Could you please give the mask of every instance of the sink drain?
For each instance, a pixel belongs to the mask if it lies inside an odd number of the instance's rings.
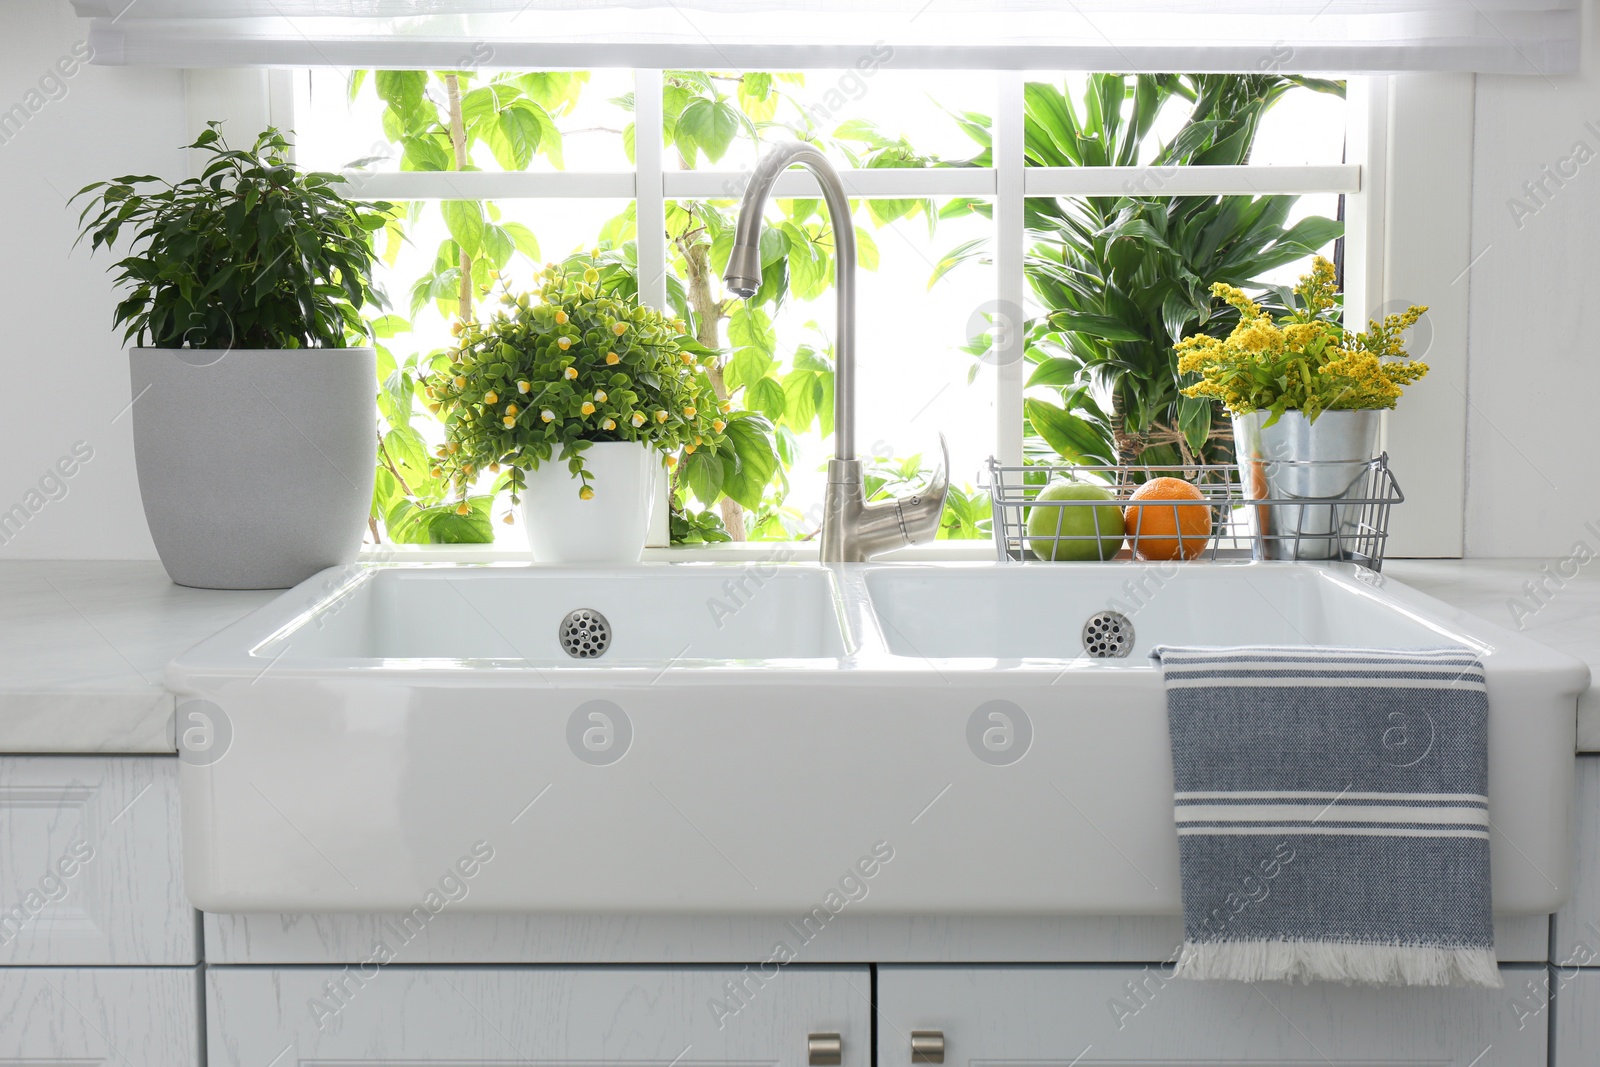
[[[609,622],[601,613],[592,609],[577,609],[567,614],[560,623],[559,638],[563,649],[570,657],[582,659],[599,657],[608,650],[612,637],[612,632]]]
[[[1131,653],[1136,635],[1130,619],[1121,613],[1113,611],[1103,611],[1089,617],[1082,630],[1082,641],[1085,651],[1091,656],[1097,658],[1125,658]]]

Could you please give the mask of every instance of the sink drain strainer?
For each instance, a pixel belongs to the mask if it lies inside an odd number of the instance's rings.
[[[1113,611],[1103,611],[1090,616],[1084,625],[1082,633],[1082,642],[1086,652],[1093,658],[1125,658],[1131,653],[1136,635],[1131,620],[1121,613]]]
[[[608,650],[612,637],[612,630],[606,618],[599,612],[592,609],[577,609],[567,614],[560,623],[559,638],[563,649],[570,657],[582,659],[599,657]]]

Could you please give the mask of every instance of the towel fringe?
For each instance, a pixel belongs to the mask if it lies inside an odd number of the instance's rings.
[[[1250,981],[1338,981],[1346,984],[1504,987],[1493,947],[1453,948],[1430,945],[1370,944],[1300,940],[1255,940],[1196,942],[1185,941],[1175,969],[1178,978]]]

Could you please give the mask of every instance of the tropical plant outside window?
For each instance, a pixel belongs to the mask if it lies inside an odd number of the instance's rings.
[[[1147,184],[1127,197],[1029,199],[1027,229],[1038,237],[1025,260],[1028,283],[1047,312],[1029,323],[1028,356],[1035,366],[1030,383],[1061,388],[1062,408],[1038,399],[1024,405],[1030,431],[1066,458],[1119,464],[1221,462],[1230,458],[1232,434],[1225,424],[1215,428],[1213,403],[1182,395],[1175,345],[1192,331],[1226,334],[1237,322],[1237,312],[1211,295],[1214,282],[1262,291],[1274,279],[1274,270],[1305,260],[1343,234],[1340,222],[1312,214],[1289,224],[1296,197],[1161,196]],[[1270,75],[1140,76],[1092,75],[1079,110],[1069,95],[1042,83],[1027,86],[1027,151],[1031,166],[1106,166],[1139,164],[1160,110],[1174,98],[1192,105],[1178,133],[1161,143],[1149,165],[1156,175],[1175,166],[1248,164],[1264,115],[1292,89],[1344,96],[1343,83]],[[1294,306],[1279,277],[1265,293],[1274,313]]]
[[[1337,198],[1162,196],[1162,174],[1183,165],[1249,162],[1270,113],[1288,99],[1291,122],[1274,141],[1291,162],[1336,162],[1343,134],[1338,85],[1280,76],[1094,76],[1028,81],[1025,132],[1029,166],[1147,166],[1148,180],[1118,196],[1029,198],[1027,258],[1025,453],[1044,462],[1220,458],[1210,404],[1183,398],[1172,343],[1195,331],[1227,335],[1232,311],[1208,294],[1214,280],[1240,286],[1273,303],[1273,289],[1339,234]],[[842,168],[946,170],[987,166],[995,98],[984,78],[866,71],[838,75],[665,71],[660,82],[665,169],[731,172],[718,197],[669,199],[665,205],[668,308],[704,346],[720,351],[712,381],[741,415],[733,451],[681,455],[673,483],[674,542],[811,538],[832,420],[832,234],[819,200],[778,199],[767,216],[765,285],[750,301],[735,300],[720,287],[743,181],[761,143],[798,136],[819,143]],[[450,350],[450,323],[478,307],[497,271],[526,289],[545,262],[576,255],[638,271],[637,212],[630,199],[406,199],[379,238],[393,312],[373,320],[380,347],[380,465],[372,519],[373,539],[400,543],[516,541],[502,484],[487,475],[462,501],[434,471],[432,452],[444,435],[414,383]],[[855,221],[863,274],[861,435],[872,455],[868,489],[898,493],[925,476],[936,429],[952,433],[957,476],[940,537],[989,537],[987,495],[977,484],[980,460],[995,452],[994,338],[1005,325],[993,315],[992,200],[933,194],[858,201]],[[633,80],[624,72],[457,72],[317,72],[297,123],[302,165],[356,167],[357,196],[365,173],[629,171],[635,156]]]

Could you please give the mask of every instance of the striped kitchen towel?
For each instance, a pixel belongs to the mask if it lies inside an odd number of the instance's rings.
[[[1153,651],[1166,685],[1186,934],[1176,972],[1183,977],[1246,980],[1330,980],[1388,985],[1501,985],[1493,943],[1487,800],[1487,693],[1482,662],[1465,647],[1393,651],[1352,648],[1259,646],[1226,648],[1160,647]]]

